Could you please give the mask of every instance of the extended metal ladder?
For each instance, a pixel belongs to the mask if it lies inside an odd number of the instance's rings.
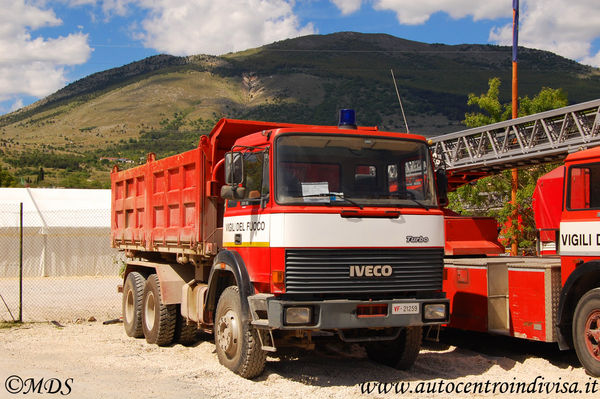
[[[457,186],[486,175],[492,174],[506,169],[515,168],[536,164],[563,160],[568,153],[600,145],[600,99],[485,126],[442,135],[431,138],[431,146],[436,166],[445,166],[449,176],[450,186]]]

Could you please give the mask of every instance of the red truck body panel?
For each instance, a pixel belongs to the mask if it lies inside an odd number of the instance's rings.
[[[510,257],[496,257],[492,258],[452,258],[446,260],[444,290],[450,299],[451,311],[449,327],[480,332],[489,332],[548,342],[555,342],[557,338],[554,329],[561,285],[561,276],[560,260],[556,258]]]
[[[488,332],[487,289],[488,284],[487,275],[487,268],[475,265],[456,265],[446,264],[444,276],[444,290],[450,300],[450,322],[447,326],[471,331]]]
[[[498,227],[497,222],[494,218],[484,217],[472,217],[454,216],[446,214],[444,218],[445,222],[445,256],[485,255],[504,254],[504,247],[498,240]]]
[[[563,192],[564,176],[565,166],[560,166],[539,178],[536,187],[534,191],[532,205],[534,213],[534,218],[539,235],[540,245],[540,255],[553,255],[557,253],[557,249],[555,245],[560,224],[560,220],[563,203]]]
[[[114,246],[118,243],[150,251],[158,246],[183,245],[195,251],[197,244],[202,242],[203,234],[203,207],[204,187],[201,183],[206,166],[205,159],[199,148],[160,160],[155,160],[151,155],[145,165],[112,174],[112,203],[111,238]]]

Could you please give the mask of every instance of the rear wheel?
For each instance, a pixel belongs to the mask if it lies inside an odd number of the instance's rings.
[[[382,341],[370,342],[365,345],[367,353],[370,359],[376,362],[401,370],[407,370],[413,365],[420,351],[422,336],[422,326],[404,328],[396,339],[389,341]]]
[[[160,291],[160,284],[157,274],[151,274],[145,284],[143,299],[142,314],[142,324],[143,332],[147,342],[161,346],[169,345],[173,341],[177,315],[177,305],[165,305],[163,303]]]
[[[266,358],[266,352],[261,349],[257,330],[248,323],[243,323],[239,290],[237,286],[230,286],[225,289],[219,299],[215,316],[214,335],[217,355],[220,363],[242,377],[247,378],[253,378],[261,374],[265,366]]]
[[[179,343],[183,345],[192,345],[198,341],[198,327],[196,322],[190,320],[189,323],[186,318],[182,316],[179,310],[179,306],[177,306],[177,319],[174,336],[174,342]]]
[[[592,375],[596,377],[600,377],[600,288],[596,288],[587,292],[579,301],[576,307],[573,320],[573,341],[578,358],[586,370]]]
[[[122,310],[123,318],[123,322],[126,334],[131,337],[140,338],[144,336],[142,325],[142,307],[145,279],[139,272],[132,272],[128,274],[123,287]]]

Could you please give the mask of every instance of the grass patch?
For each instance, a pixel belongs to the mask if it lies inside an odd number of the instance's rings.
[[[0,324],[0,329],[8,329],[22,326],[24,323],[16,321],[1,321]]]

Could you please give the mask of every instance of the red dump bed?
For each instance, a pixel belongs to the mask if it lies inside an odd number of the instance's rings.
[[[113,246],[117,247],[141,250],[164,250],[170,247],[184,247],[197,254],[199,243],[202,243],[204,222],[203,217],[204,177],[204,157],[200,147],[190,151],[156,161],[151,155],[146,164],[125,171],[114,171],[112,175],[112,184],[111,235]]]

